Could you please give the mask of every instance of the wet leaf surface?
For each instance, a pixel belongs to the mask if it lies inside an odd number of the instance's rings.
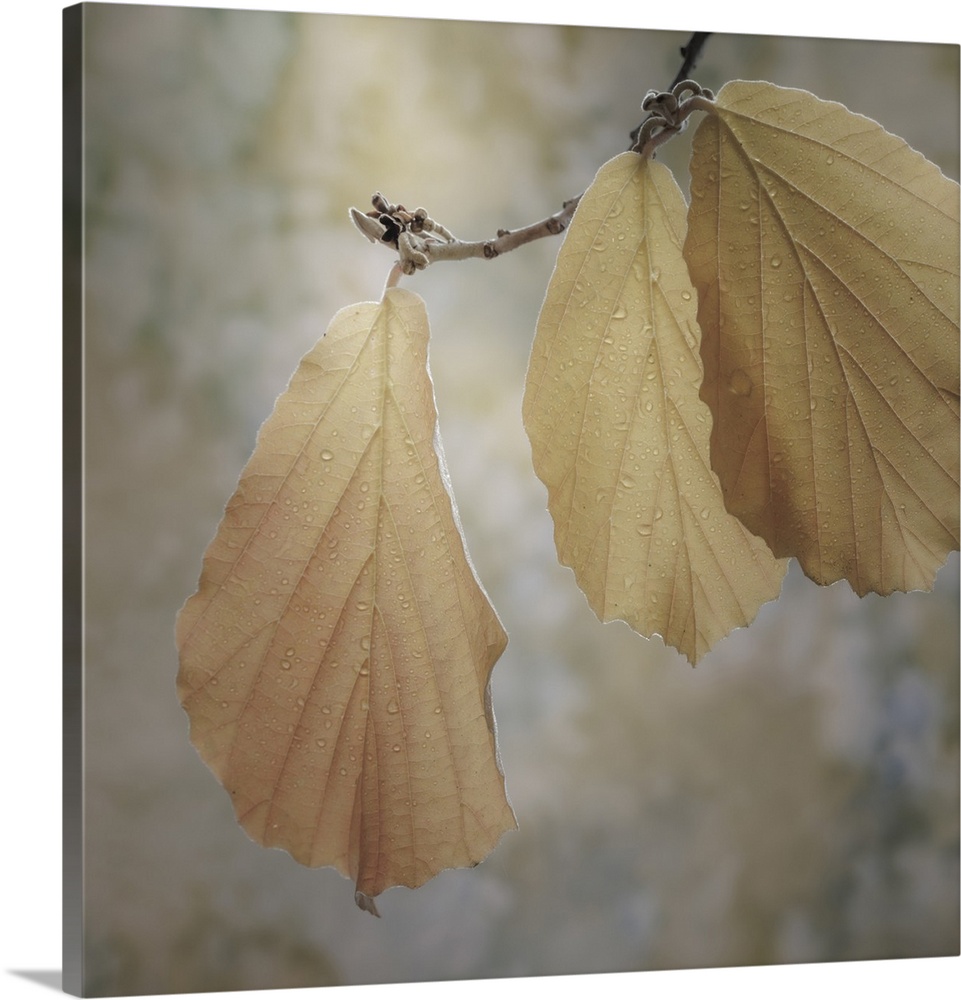
[[[582,199],[562,246],[538,323],[526,387],[524,415],[537,474],[547,486],[559,561],[571,566],[595,613],[603,620],[623,619],[644,636],[659,634],[694,663],[728,632],[753,620],[761,603],[777,598],[785,567],[724,508],[719,483],[709,467],[710,412],[698,396],[701,374],[695,295],[681,253],[687,206],[670,172],[662,165],[627,152],[605,164]]]
[[[724,86],[693,142],[690,226],[684,250],[698,294],[705,376],[702,394],[714,417],[710,454],[729,508],[780,555],[796,555],[809,576],[823,584],[846,578],[859,594],[931,587],[938,568],[959,542],[959,189],[937,167],[874,122],[803,91],[741,81]]]
[[[358,905],[376,912],[372,898],[393,885],[419,886],[443,869],[478,864],[515,823],[499,766],[488,686],[491,669],[506,645],[506,634],[473,573],[452,501],[436,424],[436,412],[427,364],[428,323],[423,301],[408,290],[390,289],[383,301],[344,308],[300,365],[264,427],[205,559],[198,591],[183,607],[176,628],[181,661],[177,690],[191,721],[191,740],[230,793],[239,821],[254,841],[285,849],[306,866],[330,865],[356,880]]]

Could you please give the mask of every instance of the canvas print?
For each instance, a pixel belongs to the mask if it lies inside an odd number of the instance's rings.
[[[65,186],[65,242],[76,249],[76,330],[67,322],[68,395],[83,421],[72,466],[82,507],[66,549],[66,571],[84,600],[67,608],[66,716],[65,989],[85,997],[352,985],[957,955],[959,935],[958,511],[959,49],[952,45],[89,3],[65,11],[66,135],[79,169]]]

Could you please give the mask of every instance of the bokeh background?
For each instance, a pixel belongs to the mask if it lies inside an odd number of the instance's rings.
[[[477,870],[446,872],[421,889],[386,892],[378,921],[354,907],[350,882],[253,845],[235,823],[228,798],[193,751],[175,694],[174,616],[196,585],[202,554],[275,397],[340,306],[379,297],[392,257],[359,236],[346,215],[378,190],[409,206],[422,205],[460,237],[478,239],[543,218],[587,186],[601,163],[625,148],[645,92],[673,78],[687,33],[88,4],[85,14],[85,876],[84,937],[86,992],[105,995],[514,976],[958,954],[959,558],[951,556],[932,593],[859,600],[845,584],[819,589],[792,566],[780,598],[694,669],[661,643],[597,621],[554,552],[545,492],[534,476],[519,412],[527,354],[558,244],[545,239],[498,260],[439,264],[405,283],[426,299],[433,329],[431,361],[448,464],[473,560],[511,639],[493,675],[493,696],[509,793],[520,825]],[[713,35],[694,75],[712,88],[738,76],[803,87],[878,120],[958,179],[958,46]],[[686,185],[687,134],[659,153]]]

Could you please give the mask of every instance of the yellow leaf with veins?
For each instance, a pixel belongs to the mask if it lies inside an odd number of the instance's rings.
[[[845,577],[859,594],[930,587],[939,567],[959,540],[959,188],[924,157],[868,119],[802,91],[743,81],[726,84],[696,133],[693,145],[690,226],[684,252],[699,294],[705,375],[702,395],[715,417],[710,454],[729,508],[780,555],[796,555],[809,576],[823,585]]]
[[[205,558],[198,591],[177,618],[178,693],[191,721],[191,740],[230,794],[240,823],[256,842],[285,849],[306,866],[332,866],[356,880],[357,903],[376,912],[372,897],[393,885],[419,886],[445,868],[474,865],[486,857],[505,830],[515,827],[499,763],[489,692],[490,673],[508,640],[471,567],[449,490],[427,361],[428,323],[423,301],[408,290],[389,289],[382,300],[341,310],[317,346],[305,356],[265,425]]]
[[[684,200],[667,167],[626,152],[604,165],[580,202],[561,249],[538,322],[522,409],[537,473],[547,487],[559,560],[571,566],[595,613],[603,620],[622,619],[643,635],[659,634],[694,663],[731,630],[752,621],[762,603],[777,598],[786,566],[725,510],[719,485],[709,466],[710,413],[697,394],[702,374],[694,292],[680,251],[686,228]]]

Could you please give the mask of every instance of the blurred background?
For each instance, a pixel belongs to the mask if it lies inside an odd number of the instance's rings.
[[[366,210],[372,192],[427,210],[457,235],[476,240],[541,219],[584,190],[601,164],[627,147],[645,91],[671,82],[687,33],[88,4],[85,15],[86,447],[85,949],[87,994],[105,995],[493,977],[958,954],[959,557],[951,556],[932,593],[859,600],[845,583],[818,589],[792,565],[780,598],[693,669],[674,652],[617,624],[601,626],[554,553],[545,491],[533,474],[519,411],[525,370],[537,315],[559,243],[543,239],[498,260],[440,264],[404,282],[426,299],[432,326],[431,364],[450,473],[475,566],[511,638],[493,674],[493,698],[508,789],[520,825],[477,870],[446,872],[421,889],[385,892],[378,921],[353,906],[352,885],[330,870],[310,870],[250,842],[237,825],[227,796],[193,751],[175,692],[174,616],[198,580],[201,558],[263,421],[299,361],[341,306],[380,297],[392,255],[366,242],[347,221],[350,205]],[[878,120],[958,179],[958,46],[713,35],[694,76],[715,90],[730,78],[761,78],[810,90]],[[689,135],[660,151],[685,188]]]

